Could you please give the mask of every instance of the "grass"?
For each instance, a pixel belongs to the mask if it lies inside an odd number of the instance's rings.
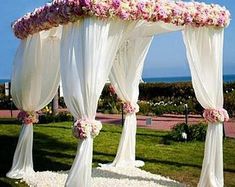
[[[172,142],[166,145],[163,140],[167,133],[144,129],[138,129],[137,134],[137,148],[136,152],[137,158],[144,161],[146,165],[141,169],[172,178],[190,186],[196,186],[199,178],[203,156],[204,146],[204,142],[196,142],[184,143]],[[77,147],[77,140],[71,136],[71,123],[67,122],[62,123],[42,124],[34,126],[34,146],[33,151],[34,167],[36,171],[51,170],[69,170],[75,156]],[[6,172],[10,169],[15,148],[17,143],[20,126],[13,121],[0,121],[0,186],[16,186],[25,187],[25,183],[14,183],[19,181],[6,178],[5,176]],[[104,163],[111,162],[114,158],[118,145],[119,140],[121,133],[121,127],[113,125],[104,125],[104,126],[100,134],[94,141],[94,146],[93,167],[96,167],[100,163]],[[230,187],[235,186],[235,153],[234,149],[235,145],[235,139],[226,139],[224,142],[224,162],[225,186]]]

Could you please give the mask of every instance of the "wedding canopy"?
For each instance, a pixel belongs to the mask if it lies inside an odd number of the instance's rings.
[[[98,100],[107,79],[109,78],[118,96],[123,100],[126,113],[127,113],[118,151],[113,163],[101,166],[124,167],[142,166],[145,162],[135,160],[136,113],[138,109],[137,101],[139,92],[138,87],[142,72],[145,58],[154,35],[176,31],[182,31],[192,78],[192,83],[197,99],[205,109],[204,116],[208,123],[208,127],[201,176],[198,186],[204,187],[208,186],[219,187],[223,185],[222,123],[228,119],[227,113],[223,108],[223,84],[222,75],[223,41],[224,28],[230,23],[230,12],[223,7],[214,4],[208,5],[204,3],[160,0],[149,0],[143,1],[129,0],[54,0],[53,2],[39,8],[17,20],[12,26],[15,35],[22,40],[15,56],[12,78],[12,94],[13,100],[17,107],[22,110],[19,116],[23,124],[14,156],[12,167],[7,176],[11,178],[21,178],[27,173],[33,173],[32,149],[33,135],[33,127],[32,123],[37,121],[35,112],[46,106],[56,94],[61,77],[65,102],[76,120],[72,129],[74,136],[80,140],[78,144],[77,153],[66,182],[66,186],[86,187],[91,185],[91,176],[93,141],[94,137],[98,135],[102,127],[101,123],[95,120]]]

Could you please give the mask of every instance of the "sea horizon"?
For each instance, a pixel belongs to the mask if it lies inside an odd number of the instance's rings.
[[[148,83],[168,83],[185,82],[191,82],[191,76],[176,76],[170,77],[170,76],[168,77],[144,77],[142,78],[143,82]],[[235,82],[235,74],[226,74],[228,75],[223,75],[223,82]],[[10,82],[10,79],[0,79],[0,84],[4,84],[6,82]]]
[[[145,78],[145,77],[142,78],[143,82],[150,83],[168,83],[185,82],[191,82],[191,76],[174,76],[172,77],[151,77],[153,78],[149,77]],[[223,75],[223,82],[227,82],[225,83],[231,82],[235,82],[235,74],[226,74],[228,75]]]

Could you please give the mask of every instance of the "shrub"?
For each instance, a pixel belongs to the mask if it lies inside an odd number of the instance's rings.
[[[235,90],[232,91],[227,93],[225,93],[224,98],[224,107],[228,112],[231,117],[234,116],[235,116]]]
[[[73,115],[72,117],[71,113],[67,112],[61,112],[56,115],[55,116],[49,113],[43,114],[42,113],[39,117],[39,123],[45,123],[60,122],[69,121],[73,121]]]
[[[54,116],[51,114],[43,114],[39,115],[39,123],[44,124],[50,123],[54,122]]]
[[[206,136],[207,125],[205,123],[199,122],[201,123],[188,125],[184,123],[178,124],[177,125],[173,127],[172,131],[169,133],[167,138],[168,138],[174,141],[185,141],[185,140],[182,135],[184,133],[188,134],[187,135],[187,141],[204,141]]]
[[[69,121],[73,121],[74,119],[71,113],[67,112],[62,112],[58,113],[57,115],[55,115],[54,119],[55,117],[55,122],[60,122]]]
[[[146,101],[140,101],[138,102],[139,108],[139,113],[144,115],[148,115],[152,113],[152,107],[150,103]]]

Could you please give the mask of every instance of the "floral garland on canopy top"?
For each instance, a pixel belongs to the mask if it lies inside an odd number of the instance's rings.
[[[119,18],[123,20],[144,20],[153,22],[162,21],[166,23],[171,23],[179,26],[188,25],[199,27],[205,26],[226,27],[230,21],[230,13],[226,8],[215,4],[208,4],[195,2],[191,2],[159,0],[140,1],[134,0],[55,0],[51,3],[49,3],[42,7],[36,9],[31,13],[27,14],[13,23],[12,27],[15,34],[18,38],[23,39],[27,38],[30,34],[34,34],[43,30],[47,30],[54,27],[76,21],[85,16],[95,16],[103,19],[110,18]]]

